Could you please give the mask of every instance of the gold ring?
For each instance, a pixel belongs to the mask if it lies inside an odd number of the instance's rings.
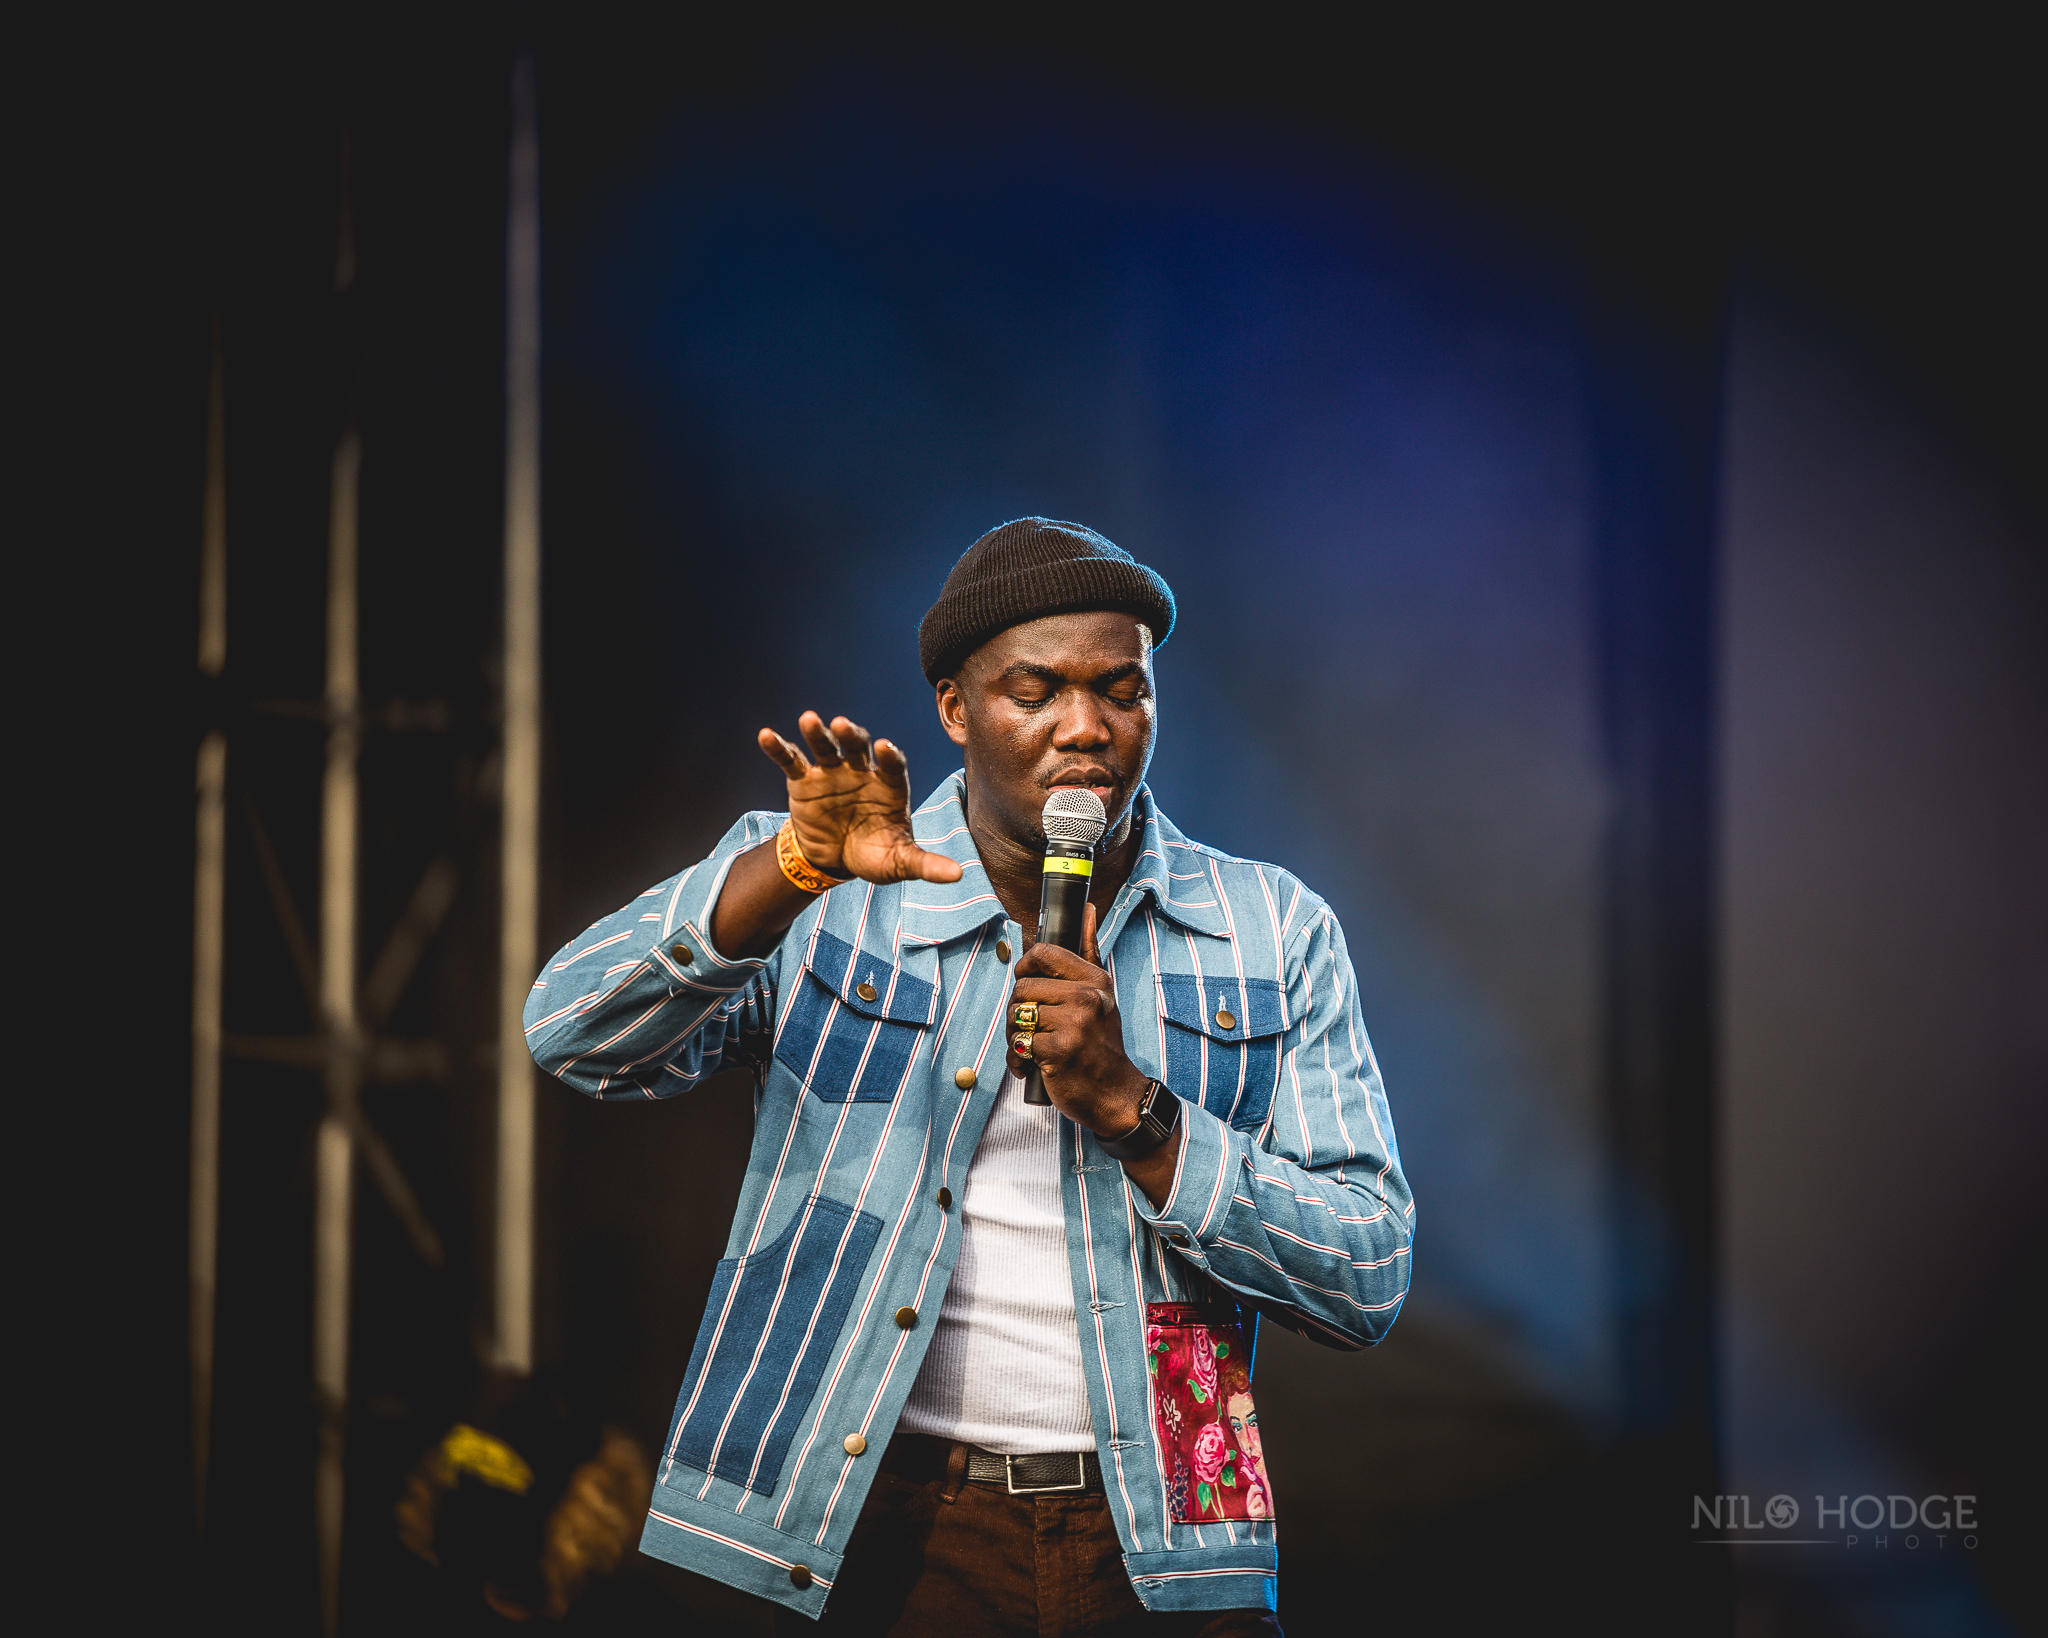
[[[1021,1058],[1032,1059],[1032,1032],[1021,1032],[1014,1037],[1012,1043],[1012,1049]]]
[[[1015,1004],[1013,1008],[1012,1021],[1015,1028],[1028,1033],[1036,1030],[1039,1026],[1039,1011],[1037,1002],[1023,1001]]]

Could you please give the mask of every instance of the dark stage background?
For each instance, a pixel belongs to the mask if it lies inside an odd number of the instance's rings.
[[[120,168],[112,197],[176,253],[133,314],[148,383],[105,422],[149,481],[87,507],[163,620],[164,774],[145,845],[174,917],[189,860],[191,736],[238,700],[318,694],[329,454],[351,395],[362,424],[365,693],[443,703],[448,730],[375,736],[364,773],[365,931],[373,946],[439,847],[468,861],[456,905],[394,1027],[447,1044],[446,1074],[369,1098],[450,1254],[431,1272],[371,1192],[359,1203],[345,1628],[396,1628],[388,1507],[401,1472],[460,1409],[487,1325],[495,909],[493,709],[502,534],[505,88],[514,50],[537,50],[545,210],[545,949],[705,851],[739,811],[780,801],[751,734],[815,704],[897,738],[923,791],[954,766],[915,662],[915,625],[955,555],[993,523],[1031,511],[1088,522],[1167,576],[1181,623],[1160,659],[1159,801],[1192,836],[1294,868],[1344,919],[1419,1208],[1414,1296],[1380,1350],[1337,1356],[1268,1327],[1257,1378],[1282,1520],[1281,1614],[1290,1633],[1491,1632],[1536,1610],[1590,1632],[2001,1634],[2041,1622],[2037,1390],[2024,1317],[2040,1306],[2048,984],[2037,253],[2023,227],[2039,133],[2021,107],[2014,43],[1960,25],[1912,40],[1789,25],[1772,38],[1361,21],[1347,37],[720,23],[543,6],[537,13],[339,11],[324,35],[222,16],[164,46],[158,164]],[[209,1631],[313,1628],[310,1199],[316,1077],[242,1062],[225,1085],[219,1404],[207,1544],[168,1527],[143,1554]],[[542,1086],[539,1355],[610,1416],[658,1443],[737,1190],[749,1119],[744,1079],[667,1105],[602,1108]],[[174,983],[153,1027],[139,1192],[162,1243],[131,1255],[153,1414],[182,1417],[183,1003]],[[1978,1495],[1976,1546],[1709,1547],[1694,1496]],[[226,375],[231,685],[183,716],[210,323],[219,313]],[[236,716],[235,764],[301,906],[313,906],[320,744],[302,723]],[[245,823],[230,846],[228,1029],[308,1027]],[[766,1632],[764,1613],[705,1583],[649,1570],[678,1630]],[[331,294],[342,131],[347,130],[358,285],[345,313]]]

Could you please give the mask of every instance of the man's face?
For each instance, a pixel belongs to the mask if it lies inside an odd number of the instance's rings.
[[[978,827],[988,824],[1027,848],[1042,849],[1041,815],[1048,791],[1059,786],[1089,786],[1104,803],[1113,835],[1146,775],[1156,730],[1150,633],[1137,619],[1119,612],[1090,612],[1050,616],[1013,627],[992,638],[963,663],[955,677],[939,683],[938,707],[949,738],[964,748],[970,807]]]

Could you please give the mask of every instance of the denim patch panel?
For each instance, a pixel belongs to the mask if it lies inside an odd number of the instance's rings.
[[[1265,1124],[1278,1078],[1281,1037],[1288,1024],[1283,986],[1272,980],[1162,973],[1157,980],[1161,1015],[1173,1028],[1166,1030],[1165,1081],[1176,1093],[1240,1130],[1255,1131]]]
[[[878,1217],[819,1196],[809,1196],[781,1234],[751,1255],[719,1261],[713,1288],[678,1399],[665,1452],[667,1458],[766,1495],[773,1493],[790,1442],[818,1387],[883,1225]]]
[[[925,1027],[936,1017],[937,986],[906,969],[819,930],[812,941],[802,977],[793,989],[774,1056],[815,1096],[827,1102],[884,1102],[892,1100],[903,1082]]]

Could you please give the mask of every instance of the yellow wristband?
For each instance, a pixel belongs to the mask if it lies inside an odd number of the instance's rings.
[[[801,891],[818,895],[849,878],[834,878],[816,870],[803,855],[795,834],[792,820],[787,820],[778,832],[775,841],[777,862],[786,879]]]

